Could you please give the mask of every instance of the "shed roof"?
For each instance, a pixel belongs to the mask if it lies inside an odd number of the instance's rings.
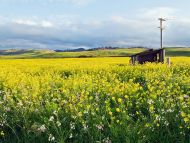
[[[165,49],[163,48],[164,49],[159,49],[155,50],[151,49],[145,51],[132,55],[131,56],[131,57],[140,56],[146,55],[159,53],[161,51]]]

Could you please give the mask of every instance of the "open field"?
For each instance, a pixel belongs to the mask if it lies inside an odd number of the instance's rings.
[[[124,48],[126,49],[122,49],[104,50],[87,51],[79,52],[56,52],[52,50],[11,50],[1,51],[0,54],[0,58],[17,59],[39,58],[74,58],[81,57],[79,58],[90,57],[129,57],[130,55],[138,53],[143,51],[147,49],[139,48]],[[166,55],[171,57],[182,56],[190,57],[190,48],[166,48]]]
[[[186,57],[175,57],[171,58],[172,63],[171,67],[161,64],[150,64],[133,66],[129,65],[129,58],[119,57],[121,58],[90,58],[48,59],[21,59],[11,60],[5,59],[0,61],[0,142],[38,143],[53,142],[64,143],[68,142],[105,143],[131,142],[132,143],[139,142],[143,143],[162,142],[172,143],[177,142],[190,142],[190,136],[190,58]]]

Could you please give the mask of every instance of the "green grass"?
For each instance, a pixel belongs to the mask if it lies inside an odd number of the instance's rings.
[[[76,58],[95,57],[128,57],[133,54],[141,52],[147,49],[139,48],[119,48],[121,49],[105,50],[86,51],[80,52],[55,52],[51,50],[9,50],[1,52],[0,53],[0,58],[17,59],[37,58]],[[183,56],[190,57],[190,48],[166,48],[166,56],[174,57],[179,56]]]
[[[167,48],[166,51],[166,55],[173,57],[179,56],[183,56],[190,57],[190,48]]]

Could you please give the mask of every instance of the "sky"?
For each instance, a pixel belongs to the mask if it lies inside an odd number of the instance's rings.
[[[92,48],[108,46],[125,47],[130,47],[141,46],[154,48],[158,48],[160,40],[159,37],[159,23],[158,18],[161,17],[168,19],[164,24],[164,46],[183,46],[190,47],[190,14],[189,10],[190,0],[110,0],[0,0],[0,49],[11,49],[15,48],[22,49],[38,48],[43,49],[62,49],[85,48]]]

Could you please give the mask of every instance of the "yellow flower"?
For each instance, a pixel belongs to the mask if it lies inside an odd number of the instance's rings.
[[[115,120],[115,117],[111,117],[111,120]]]
[[[111,99],[115,101],[115,97],[111,97],[113,98]]]
[[[118,98],[118,102],[121,103],[122,101],[122,99],[120,98]]]
[[[147,123],[146,122],[145,127],[149,127],[149,124]]]
[[[111,116],[114,114],[110,111],[109,114]]]
[[[3,131],[1,131],[0,135],[3,136],[5,135]]]
[[[106,100],[105,103],[106,104],[110,103]]]
[[[90,96],[89,100],[93,100],[93,98],[94,97]]]
[[[185,116],[184,121],[186,124],[189,120],[189,118],[187,117],[186,118]]]
[[[118,108],[116,108],[116,112],[120,112],[120,109]]]
[[[78,113],[79,117],[82,117],[82,112],[80,112]]]
[[[128,99],[128,96],[127,95],[123,96],[126,98],[124,99]]]
[[[186,115],[182,110],[181,115],[183,117],[187,116]]]
[[[150,106],[150,108],[149,108],[152,113],[154,110],[154,106]]]

